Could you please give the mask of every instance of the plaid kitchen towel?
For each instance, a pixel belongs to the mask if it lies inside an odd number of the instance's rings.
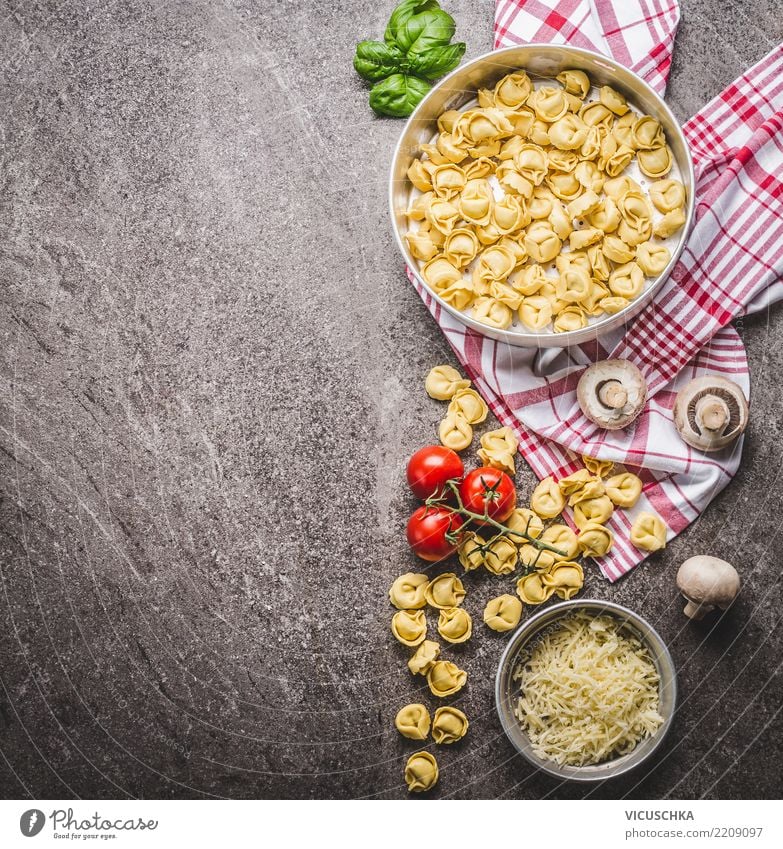
[[[615,581],[648,556],[629,542],[630,525],[640,511],[656,511],[667,522],[670,540],[692,522],[733,477],[740,462],[742,439],[722,452],[704,454],[682,443],[671,421],[676,392],[694,377],[712,373],[730,376],[749,394],[748,365],[742,342],[730,320],[766,307],[783,296],[783,48],[781,44],[719,95],[683,126],[696,163],[697,220],[680,260],[656,300],[626,327],[584,345],[562,351],[542,376],[534,374],[535,350],[516,348],[490,340],[464,327],[443,310],[408,273],[466,370],[501,422],[516,431],[522,453],[538,477],[563,476],[581,468],[580,453],[629,465],[644,481],[643,495],[633,510],[616,512],[608,524],[616,535],[613,552],[597,561],[608,580]],[[630,67],[663,95],[679,16],[677,2],[653,0],[497,0],[495,16],[495,47],[535,42],[567,43],[601,52]],[[640,368],[649,383],[649,399],[644,412],[631,428],[615,432],[598,429],[580,413],[574,388],[585,365],[609,357],[628,358]]]

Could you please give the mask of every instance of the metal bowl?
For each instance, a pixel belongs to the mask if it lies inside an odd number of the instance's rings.
[[[625,607],[609,602],[591,599],[576,599],[549,607],[527,620],[512,636],[501,658],[496,678],[496,707],[503,729],[516,749],[536,768],[558,779],[580,782],[594,782],[617,777],[639,766],[650,758],[664,740],[673,720],[677,695],[676,672],[672,658],[663,640],[653,627],[641,617]],[[521,652],[534,641],[541,631],[579,610],[583,610],[593,615],[608,614],[622,622],[625,628],[640,640],[647,648],[659,674],[659,710],[664,721],[653,735],[644,739],[629,753],[595,765],[579,766],[561,766],[552,761],[542,759],[535,754],[528,737],[514,713],[514,708],[519,695],[519,686],[511,677]]]
[[[517,346],[562,348],[587,341],[626,324],[653,299],[668,277],[680,256],[693,220],[695,179],[690,151],[679,124],[662,99],[636,74],[605,56],[579,48],[546,44],[531,44],[493,51],[461,66],[437,84],[421,102],[407,122],[393,155],[389,186],[390,212],[395,236],[402,255],[419,282],[443,308],[462,323],[485,336]],[[512,327],[505,331],[488,327],[443,301],[420,277],[417,260],[411,255],[404,237],[408,224],[404,215],[412,189],[406,173],[412,161],[420,155],[420,144],[431,142],[437,131],[437,118],[446,110],[459,109],[474,100],[478,88],[491,88],[505,74],[523,69],[534,78],[553,78],[566,68],[586,71],[594,85],[610,85],[622,93],[636,110],[652,116],[660,122],[674,157],[675,168],[686,189],[686,222],[671,247],[671,260],[660,276],[648,282],[645,291],[623,310],[575,331],[535,333]]]

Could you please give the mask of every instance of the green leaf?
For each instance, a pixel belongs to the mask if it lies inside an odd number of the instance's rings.
[[[384,36],[384,41],[388,44],[397,44],[397,32],[402,28],[409,18],[418,13],[430,9],[439,9],[439,3],[435,0],[403,0],[393,11],[389,20]]]
[[[355,69],[360,76],[371,82],[377,82],[392,74],[402,70],[403,55],[398,48],[379,41],[363,41],[357,44],[356,52],[353,62]]]
[[[441,9],[430,9],[411,16],[398,31],[396,41],[401,50],[409,55],[424,52],[433,47],[448,45],[456,30],[456,25],[453,18],[447,13]]]
[[[407,63],[410,73],[428,80],[434,80],[451,71],[458,66],[466,50],[466,43],[455,43],[441,47],[433,47],[420,53],[413,53],[408,55]]]
[[[410,115],[421,100],[431,88],[430,84],[423,80],[413,76],[396,73],[375,84],[371,90],[369,100],[371,108],[378,114],[394,117],[406,117]]]

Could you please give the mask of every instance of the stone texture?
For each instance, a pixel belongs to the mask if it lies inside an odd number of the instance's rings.
[[[408,652],[389,638],[386,590],[394,576],[415,567],[401,531],[413,504],[401,480],[409,453],[432,439],[442,408],[423,394],[422,379],[432,364],[454,361],[447,344],[404,277],[386,216],[386,173],[401,122],[373,118],[350,62],[355,41],[382,33],[390,3],[253,1],[97,2],[2,2],[0,257],[2,287],[0,385],[0,678],[0,786],[5,797],[403,797],[403,759],[415,748],[392,728],[395,711],[409,700],[433,701],[403,666]],[[442,779],[433,795],[444,797],[780,797],[781,592],[775,539],[780,525],[781,316],[775,311],[742,323],[753,366],[754,413],[741,472],[704,517],[665,552],[613,587],[591,572],[586,592],[632,606],[650,618],[670,644],[680,671],[682,699],[672,734],[654,766],[630,780],[589,789],[556,784],[515,757],[494,716],[491,678],[505,639],[484,632],[453,653],[470,672],[470,685],[456,701],[471,717],[468,739],[439,753]],[[669,99],[683,119],[782,38],[779,4],[685,0]],[[738,604],[720,622],[687,623],[672,584],[677,564],[697,550],[719,553],[741,566],[746,588]],[[492,46],[488,4],[448,0],[471,57]],[[483,576],[472,582],[467,607],[476,617],[501,585]],[[534,483],[526,467],[517,475],[524,495]]]

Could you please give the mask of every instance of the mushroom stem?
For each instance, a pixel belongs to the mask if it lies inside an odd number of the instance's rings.
[[[684,614],[688,617],[694,620],[701,620],[705,615],[705,614],[713,609],[713,605],[702,605],[686,598],[687,603],[684,609]]]
[[[599,399],[603,405],[611,409],[621,409],[626,405],[628,398],[628,393],[619,380],[609,380],[602,384],[598,391],[598,395]]]
[[[707,396],[697,404],[697,419],[705,429],[715,433],[722,431],[730,418],[730,413],[725,402],[715,396]]]

